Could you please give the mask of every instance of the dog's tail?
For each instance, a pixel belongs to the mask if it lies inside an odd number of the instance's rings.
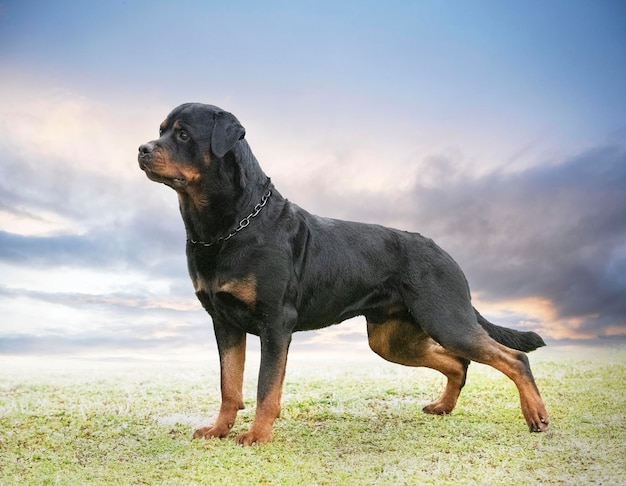
[[[543,339],[536,333],[531,331],[523,332],[495,325],[486,320],[475,308],[474,310],[479,323],[487,332],[491,338],[508,347],[524,352],[529,352],[546,345]]]

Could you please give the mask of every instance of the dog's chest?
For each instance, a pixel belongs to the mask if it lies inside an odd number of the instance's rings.
[[[245,330],[254,334],[258,332],[253,319],[257,306],[257,296],[256,279],[253,274],[243,277],[214,276],[210,278],[206,278],[198,274],[192,274],[191,277],[196,295],[207,312],[215,319],[219,319],[223,322],[226,321],[238,327],[245,326]]]
[[[255,310],[257,297],[256,280],[253,274],[242,277],[236,278],[225,276],[221,277],[217,276],[207,280],[202,275],[192,275],[192,281],[196,295],[209,297],[213,299],[221,294],[226,294],[245,305],[251,310]]]

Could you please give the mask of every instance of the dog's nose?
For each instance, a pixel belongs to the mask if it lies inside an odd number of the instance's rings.
[[[142,155],[151,153],[153,150],[153,146],[151,143],[147,143],[142,145],[139,147],[139,153]]]

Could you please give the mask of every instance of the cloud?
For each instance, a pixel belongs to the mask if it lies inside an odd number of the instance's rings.
[[[133,293],[125,293],[117,292],[104,295],[69,292],[55,292],[35,291],[23,289],[16,289],[0,286],[0,298],[15,298],[24,297],[50,303],[78,308],[84,307],[103,306],[115,310],[126,315],[130,313],[144,313],[148,311],[155,311],[159,313],[173,312],[180,313],[194,312],[201,309],[200,303],[189,295],[186,300],[179,297],[164,298],[153,294],[142,289],[138,289]]]
[[[454,179],[450,184],[425,187],[418,182],[411,195],[411,200],[416,209],[415,217],[423,231],[433,237],[461,263],[469,278],[472,287],[482,300],[493,301],[543,299],[555,308],[551,319],[568,321],[571,332],[587,335],[626,332],[626,197],[626,151],[618,146],[592,148],[559,164],[534,167],[519,173],[492,173],[483,177]],[[549,333],[550,329],[546,322],[545,329]]]
[[[0,225],[0,260],[15,265],[43,267],[78,266],[85,268],[126,267],[131,266],[154,269],[170,265],[169,261],[185,259],[180,250],[184,242],[184,228],[179,215],[175,196],[152,184],[137,167],[136,156],[138,144],[150,137],[132,124],[136,119],[132,109],[93,103],[73,94],[52,92],[36,93],[28,87],[17,86],[15,98],[3,96],[5,116],[0,117]],[[155,116],[139,126],[157,127],[159,118]],[[154,114],[148,109],[146,119]]]
[[[0,354],[9,355],[77,355],[110,357],[124,355],[133,357],[139,357],[147,355],[158,355],[160,359],[171,355],[182,356],[196,355],[216,350],[215,346],[210,346],[212,330],[209,325],[191,332],[186,328],[185,333],[179,332],[173,335],[166,335],[155,333],[143,337],[123,335],[111,333],[87,332],[77,335],[47,334],[43,335],[23,334],[13,334],[0,336]]]
[[[315,211],[324,215],[383,224],[418,232],[432,238],[458,261],[466,273],[476,301],[488,308],[494,318],[503,318],[506,325],[532,328],[554,338],[626,335],[626,191],[626,150],[618,143],[589,149],[561,160],[516,171],[499,170],[481,174],[473,173],[462,163],[458,163],[459,154],[447,153],[423,158],[416,166],[412,187],[402,180],[396,188],[387,191],[346,186],[342,180],[326,176],[322,170],[299,194],[301,198],[314,200]]]
[[[626,151],[618,144],[600,146],[541,166],[518,162],[497,171],[473,162],[456,149],[436,150],[428,157],[422,147],[398,146],[398,136],[377,142],[362,139],[374,122],[352,126],[352,134],[339,137],[330,128],[321,139],[305,138],[304,148],[269,142],[285,121],[253,112],[249,126],[268,127],[260,132],[260,149],[278,157],[259,160],[283,194],[310,211],[327,216],[377,223],[418,232],[433,238],[461,264],[471,285],[476,305],[496,322],[512,327],[540,330],[547,338],[585,338],[626,335],[626,279]],[[0,297],[8,324],[3,326],[4,349],[20,342],[31,350],[63,335],[73,343],[95,350],[100,337],[103,349],[117,344],[125,349],[194,343],[207,329],[208,317],[195,301],[187,273],[184,252],[184,230],[173,191],[148,181],[136,166],[137,145],[155,136],[156,127],[171,107],[156,105],[141,114],[137,103],[106,105],[63,91],[36,94],[29,86],[17,91],[17,101],[3,94],[8,115],[0,119],[0,274]],[[367,346],[361,321],[297,338],[298,343],[316,348],[336,342],[338,347]],[[20,98],[34,97],[22,107]]]
[[[607,326],[626,326],[626,259],[626,151],[618,147],[602,147],[586,151],[560,164],[533,168],[518,174],[491,174],[485,177],[425,190],[417,185],[412,197],[419,209],[417,215],[431,234],[440,238],[452,255],[462,262],[482,298],[491,300],[518,298],[543,297],[552,302],[560,318],[584,318],[583,330],[601,332]]]
[[[11,354],[60,354],[71,353],[92,354],[96,352],[104,357],[121,354],[141,354],[157,352],[175,354],[192,347],[196,352],[215,349],[215,344],[209,319],[191,292],[186,298],[173,296],[163,297],[164,292],[154,293],[138,288],[134,292],[88,293],[44,291],[36,291],[0,286],[0,300],[5,320],[0,335],[0,353]]]
[[[148,109],[143,113],[136,112],[137,104],[124,105],[120,99],[109,105],[62,90],[36,89],[27,81],[23,84],[14,82],[12,96],[0,95],[3,105],[0,130],[0,303],[4,312],[0,331],[0,351],[21,353],[78,351],[82,350],[114,354],[123,350],[165,347],[181,348],[186,344],[205,341],[210,330],[210,320],[195,298],[187,273],[184,253],[185,237],[175,195],[147,180],[138,168],[136,157],[138,145],[156,134],[159,121],[168,110]]]

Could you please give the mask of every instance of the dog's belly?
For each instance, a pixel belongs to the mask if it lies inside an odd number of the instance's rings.
[[[299,309],[296,331],[305,331],[318,329],[340,323],[350,318],[361,315],[378,320],[387,320],[383,317],[393,314],[408,312],[398,292],[388,287],[380,287],[361,294],[353,293],[348,298],[333,290],[314,297]]]

